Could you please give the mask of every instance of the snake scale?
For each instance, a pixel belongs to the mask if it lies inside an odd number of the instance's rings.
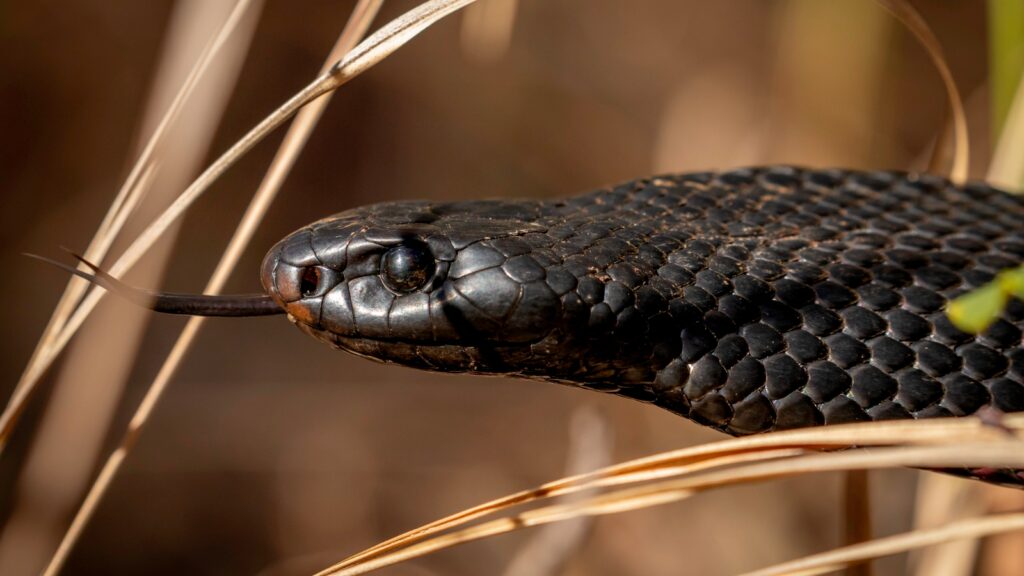
[[[443,203],[393,202],[365,206],[322,219],[289,235],[267,253],[260,276],[267,294],[245,297],[177,297],[150,307],[184,314],[247,315],[286,312],[293,323],[321,341],[364,357],[428,370],[526,377],[598,390],[650,403],[732,435],[859,421],[967,416],[986,408],[1000,412],[1024,411],[1024,304],[1013,300],[986,332],[976,335],[959,331],[944,314],[947,302],[1024,262],[1024,200],[980,182],[959,186],[929,174],[805,169],[776,166],[711,173],[673,174],[635,180],[579,196],[552,200],[481,200]],[[1024,486],[1024,470],[972,470],[965,473],[995,482]],[[106,286],[127,291],[105,276]]]

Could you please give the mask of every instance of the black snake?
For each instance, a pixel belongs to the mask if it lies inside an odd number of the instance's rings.
[[[1024,411],[1024,304],[1014,300],[985,332],[975,336],[956,329],[944,313],[947,301],[1024,262],[1024,200],[977,182],[960,188],[935,175],[769,167],[714,173],[675,174],[640,179],[579,196],[549,200],[382,203],[343,212],[300,229],[274,246],[264,260],[261,277],[267,295],[220,301],[220,314],[235,308],[237,315],[283,311],[304,331],[336,347],[372,359],[431,370],[518,376],[601,390],[647,402],[733,435],[809,426],[875,420],[966,416],[987,407],[1003,412]],[[1024,471],[986,470],[985,480],[1024,485]],[[164,305],[165,311],[202,313],[204,299],[187,308]]]

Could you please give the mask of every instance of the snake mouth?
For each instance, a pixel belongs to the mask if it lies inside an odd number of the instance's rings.
[[[422,341],[393,337],[368,337],[353,335],[343,335],[296,321],[297,326],[306,333],[336,348],[374,361],[436,371],[490,374],[508,374],[516,371],[516,358],[527,354],[541,341],[511,343],[475,341],[471,343],[464,341]]]

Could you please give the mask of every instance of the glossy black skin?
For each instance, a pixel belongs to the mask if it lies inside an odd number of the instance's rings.
[[[813,171],[774,167],[719,173],[669,175],[633,181],[580,196],[552,201],[400,202],[363,207],[321,220],[290,235],[270,251],[261,270],[264,287],[302,330],[334,346],[372,359],[432,370],[521,376],[598,389],[653,403],[731,434],[854,421],[968,415],[988,406],[1005,412],[1024,410],[1023,306],[1014,302],[987,332],[977,337],[955,330],[943,313],[947,301],[1024,261],[1024,201],[979,183],[958,189],[939,177],[888,172]]]

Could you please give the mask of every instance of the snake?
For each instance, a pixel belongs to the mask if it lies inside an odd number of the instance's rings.
[[[441,372],[499,375],[546,381],[614,394],[653,405],[731,435],[856,422],[964,416],[1024,411],[1024,303],[1011,300],[993,323],[978,335],[959,330],[945,314],[950,300],[992,281],[1001,271],[1024,264],[1024,200],[979,181],[958,186],[935,174],[769,166],[726,171],[658,175],[560,199],[385,202],[353,209],[322,219],[294,232],[269,249],[260,269],[263,294],[218,297],[150,293],[120,284],[96,268],[94,280],[163,312],[238,316],[284,313],[300,330],[331,346],[376,361]],[[1024,487],[1024,470],[967,470],[967,476]]]

